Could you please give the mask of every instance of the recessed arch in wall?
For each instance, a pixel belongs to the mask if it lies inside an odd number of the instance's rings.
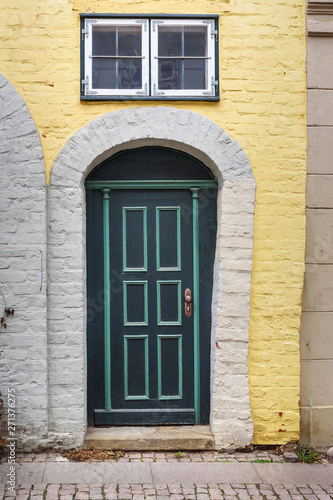
[[[49,283],[49,343],[54,346],[58,342],[59,332],[63,334],[63,347],[67,348],[71,369],[67,377],[63,376],[56,349],[50,361],[50,398],[54,403],[50,411],[50,430],[71,437],[72,445],[82,445],[86,426],[86,373],[85,350],[86,315],[85,216],[85,179],[95,167],[118,151],[152,145],[163,146],[185,152],[203,162],[213,173],[219,184],[217,234],[212,309],[211,390],[211,426],[217,448],[234,448],[244,446],[252,442],[253,429],[250,406],[247,363],[251,281],[255,182],[249,161],[240,145],[210,119],[197,113],[169,107],[142,107],[113,112],[98,117],[84,126],[69,139],[57,157],[52,168],[49,192],[49,256],[48,261]],[[67,398],[56,399],[61,390],[66,392]]]

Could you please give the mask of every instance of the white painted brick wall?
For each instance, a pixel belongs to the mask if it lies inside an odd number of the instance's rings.
[[[27,106],[14,87],[0,74],[0,264],[0,302],[0,316],[3,315],[4,302],[15,309],[15,314],[7,319],[7,329],[0,330],[0,390],[4,393],[10,388],[14,388],[16,392],[18,435],[22,440],[23,445],[28,442],[36,444],[39,440],[47,437],[48,427],[46,301],[46,233],[45,172],[42,148],[37,130]],[[43,270],[41,274],[41,258]]]

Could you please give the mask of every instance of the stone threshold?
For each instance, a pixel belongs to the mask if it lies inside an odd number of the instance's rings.
[[[150,427],[140,426],[97,427],[88,427],[85,438],[84,445],[85,450],[92,448],[103,450],[138,451],[191,451],[214,450],[214,439],[209,425],[203,426],[154,426]]]

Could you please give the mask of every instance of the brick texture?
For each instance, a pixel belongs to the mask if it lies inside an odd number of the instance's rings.
[[[0,213],[0,315],[3,316],[5,306],[15,309],[14,315],[6,319],[7,328],[0,331],[0,367],[1,389],[6,404],[7,389],[14,389],[16,397],[16,412],[17,436],[26,442],[46,437],[48,429],[47,414],[47,346],[46,323],[46,238],[45,171],[42,148],[36,126],[26,105],[15,88],[0,74],[0,176],[1,180]]]
[[[249,211],[253,200],[247,201],[245,189],[232,185],[231,172],[225,185],[226,209],[230,200],[245,195],[238,216],[233,215],[236,226],[226,224],[224,234],[219,234],[219,240],[233,239],[236,245],[220,247],[221,261],[215,265],[223,267],[225,260],[230,281],[242,287],[243,301],[251,308],[248,363],[252,414],[254,426],[254,442],[259,443],[280,443],[297,439],[299,434],[299,331],[304,265],[305,231],[304,200],[305,194],[306,114],[305,41],[305,0],[248,0],[217,0],[213,3],[207,0],[126,0],[111,2],[104,0],[32,0],[28,2],[13,0],[0,6],[0,58],[3,72],[23,97],[31,112],[40,135],[44,152],[47,179],[56,158],[58,166],[62,148],[77,131],[97,118],[100,124],[82,147],[87,170],[106,156],[96,157],[105,138],[104,115],[137,106],[130,102],[79,102],[80,60],[79,12],[158,13],[216,13],[220,15],[220,77],[221,101],[216,103],[186,102],[172,103],[173,109],[192,111],[210,120],[238,141],[250,161],[257,185],[254,224],[254,244],[251,295],[249,300],[247,278],[250,274],[251,239],[247,227],[248,216],[242,213],[244,205]],[[52,181],[59,187],[50,200],[49,247],[59,247],[59,256],[49,260],[55,283],[59,286],[71,284],[81,272],[84,259],[83,224],[76,213],[83,210],[84,199],[76,197],[76,187],[82,180],[82,171],[74,168],[75,153],[67,150],[61,166],[52,173]],[[84,317],[73,309],[65,308],[62,301],[54,302],[55,287],[49,294],[52,306],[49,310],[52,350],[57,342],[64,347],[82,344]],[[225,302],[226,314],[216,332],[221,339],[221,351],[225,336],[236,336],[229,355],[237,358],[246,330],[246,319],[236,316],[239,304],[231,298]],[[73,385],[69,397],[76,392],[84,402],[84,361],[73,359]],[[68,216],[67,232],[60,231],[61,225],[52,208],[66,196],[69,204],[62,206],[62,217]],[[73,256],[60,256],[60,245],[82,245],[75,265],[69,266]],[[111,152],[113,145],[122,144],[122,132],[115,121],[114,127],[108,131]],[[81,403],[71,408],[69,430],[74,429],[79,415],[85,414]],[[240,370],[244,376],[246,357],[242,348],[240,358],[229,370]],[[75,287],[70,300],[83,306],[84,292]],[[51,419],[54,430],[61,432],[57,424],[60,413],[57,406],[51,408]],[[52,360],[50,371],[50,383],[55,392],[60,390]],[[235,401],[243,389],[242,382],[224,393],[226,398],[233,392]],[[209,126],[200,130],[207,139],[218,140]],[[185,140],[194,147],[198,136],[189,137],[191,127]],[[218,416],[221,422],[229,410],[227,403]],[[160,123],[155,123],[154,133],[164,145],[159,133]],[[206,153],[198,157],[213,169]],[[63,371],[60,379],[66,388],[67,372]],[[150,102],[139,103],[141,109],[151,108]],[[217,363],[215,368],[224,378],[222,366]],[[224,209],[218,216],[226,221],[227,215]],[[216,287],[229,286],[229,282],[218,282]],[[148,124],[143,120],[140,126],[147,131]],[[20,158],[21,153],[12,151],[13,158]],[[161,101],[159,109],[171,105]],[[62,327],[64,317],[67,321],[67,330]],[[219,303],[218,309],[223,311],[224,303]],[[220,162],[225,154],[221,149]],[[214,398],[213,413],[217,409]],[[239,423],[243,416],[239,410]]]

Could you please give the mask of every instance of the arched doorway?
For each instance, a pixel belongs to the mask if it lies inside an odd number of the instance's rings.
[[[91,172],[85,183],[87,195],[87,262],[88,316],[87,328],[88,350],[88,424],[93,425],[209,424],[210,404],[210,358],[211,306],[216,235],[216,204],[217,184],[212,173],[202,162],[183,152],[163,147],[152,146],[122,151],[103,162]]]
[[[205,164],[213,173],[218,182],[216,251],[214,265],[211,341],[210,408],[210,424],[216,448],[240,448],[252,442],[253,430],[249,394],[247,359],[248,349],[254,208],[256,184],[249,161],[241,146],[213,121],[198,113],[166,106],[152,107],[145,106],[106,113],[90,121],[69,138],[53,164],[48,192],[48,344],[53,347],[49,375],[49,399],[52,403],[48,411],[49,432],[54,433],[70,446],[83,446],[87,422],[87,392],[86,335],[87,315],[86,274],[86,223],[84,182],[95,167],[120,151],[145,146],[163,146],[187,153]],[[63,374],[63,356],[66,352],[66,370],[70,365],[70,376]],[[58,349],[60,331],[62,346]],[[65,398],[58,398],[59,394],[66,394]]]

